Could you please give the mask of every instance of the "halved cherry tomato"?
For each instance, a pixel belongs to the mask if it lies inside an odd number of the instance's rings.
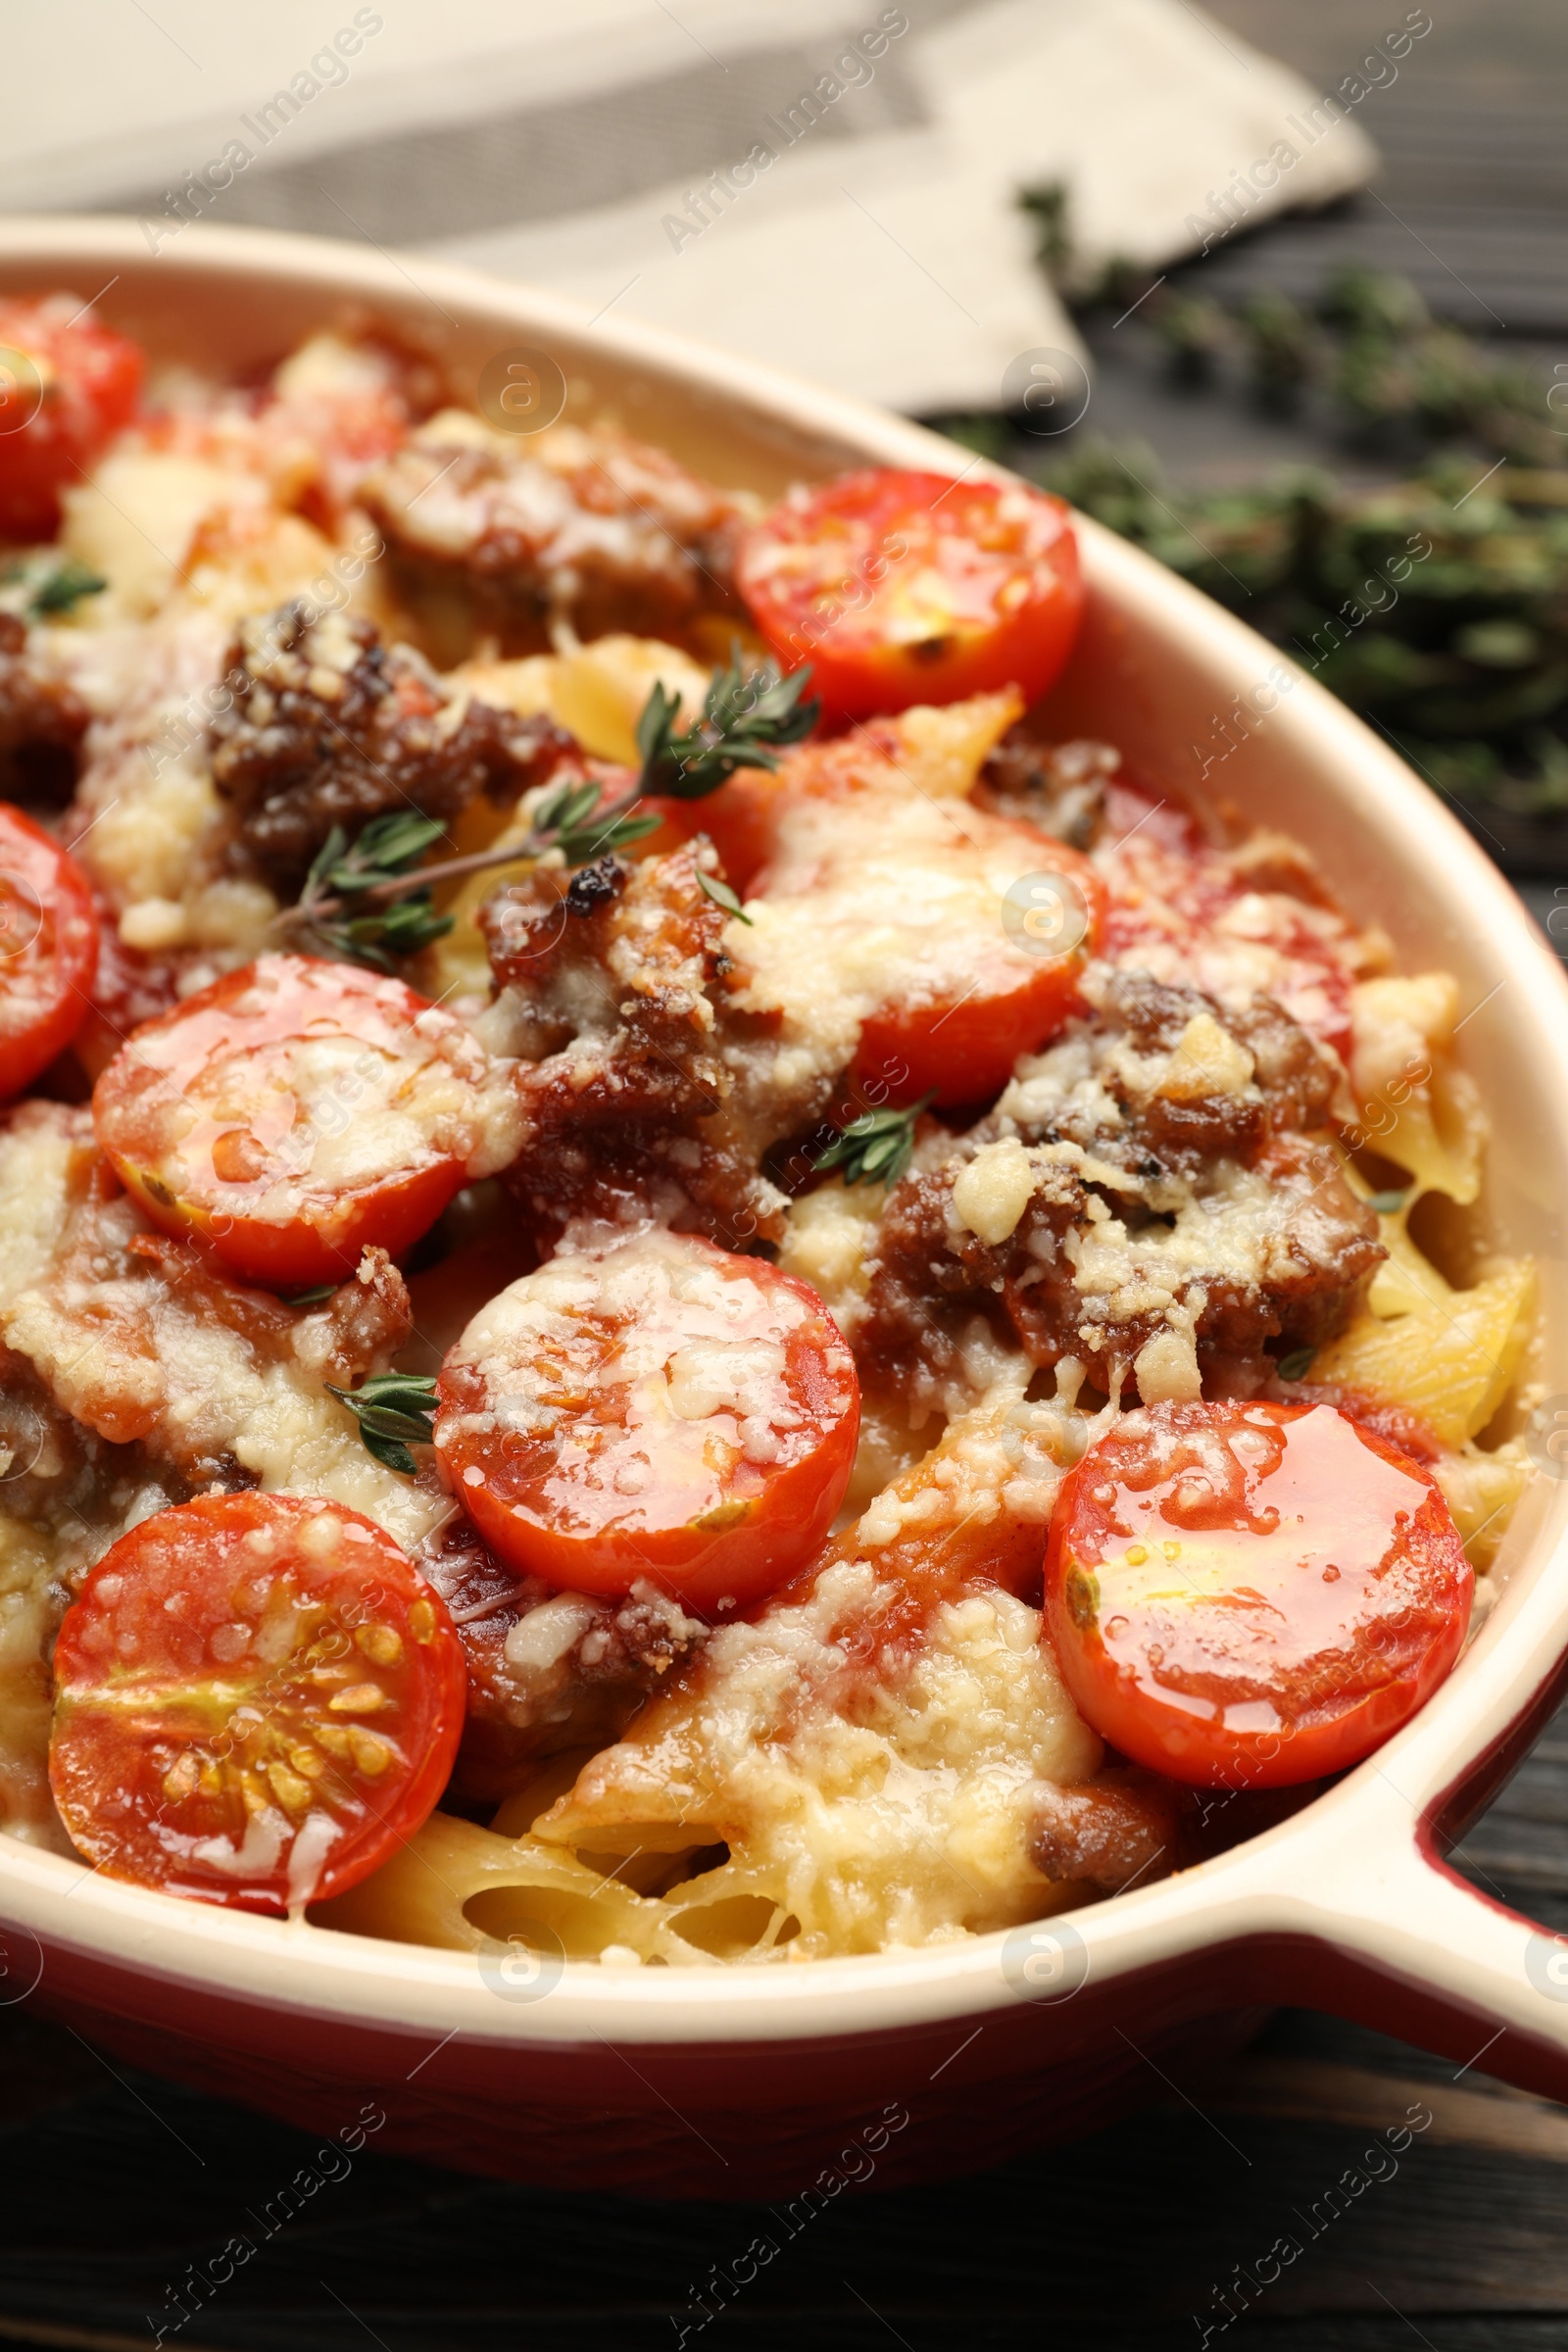
[[[916,703],[941,704],[1015,683],[1032,703],[1067,661],[1080,622],[1083,601],[1076,543],[1064,502],[1019,482],[958,482],[936,473],[866,468],[790,495],[745,537],[737,565],[737,584],[758,627],[788,668],[809,663],[828,719],[894,712]]]
[[[759,974],[760,996],[818,1029],[824,1016],[853,1015],[859,1024],[852,1074],[884,1101],[910,1102],[932,1093],[942,1104],[973,1103],[993,1097],[1007,1083],[1019,1054],[1037,1050],[1057,1033],[1078,1004],[1077,983],[1103,922],[1104,889],[1089,860],[1024,824],[958,804],[951,807],[904,790],[795,804],[782,823],[779,856],[757,879],[749,928],[732,947],[737,964]]]
[[[59,293],[0,300],[0,539],[23,541],[50,538],[59,523],[59,490],[75,483],[115,431],[130,420],[140,395],[144,356],[134,343],[97,321],[74,294]]]
[[[110,1548],[64,1618],[55,1653],[56,1698],[49,1770],[56,1802],[76,1847],[111,1876],[199,1899],[276,1913],[342,1891],[368,1875],[428,1817],[446,1785],[463,1728],[466,1680],[462,1647],[445,1606],[387,1533],[356,1511],[317,1499],[252,1493],[199,1497],[146,1519]]]
[[[943,1106],[986,1101],[1007,1084],[1018,1056],[1041,1049],[1081,1005],[1076,987],[1103,918],[1104,889],[1089,860],[1023,825],[967,808],[960,819],[963,838],[940,864],[910,858],[902,877],[894,844],[879,862],[892,889],[905,891],[895,916],[905,934],[902,968],[863,1022],[852,1075],[862,1084],[887,1083],[891,1102],[906,1102],[930,1095]]]
[[[677,830],[707,833],[719,849],[726,876],[749,900],[747,928],[730,930],[726,943],[751,1010],[779,1010],[821,1039],[830,1025],[850,1020],[845,1058],[876,1101],[906,1103],[930,1095],[949,1106],[986,1101],[1007,1083],[1017,1056],[1046,1045],[1079,1006],[1077,989],[1086,960],[1098,951],[1106,915],[1106,890],[1094,864],[1032,825],[976,806],[960,792],[927,790],[906,732],[913,722],[893,719],[800,747],[773,772],[741,772],[705,801],[666,805]],[[978,721],[997,716],[995,703],[974,707]]]
[[[100,937],[89,884],[73,860],[45,832],[12,805],[0,801],[0,1099],[16,1094],[40,1073],[71,1042],[88,1012]]]
[[[486,1543],[507,1562],[563,1590],[622,1595],[644,1577],[705,1614],[732,1614],[772,1591],[824,1541],[848,1483],[858,1430],[858,1386],[852,1354],[815,1293],[762,1260],[733,1255],[696,1238],[653,1231],[611,1250],[559,1256],[500,1294],[469,1324],[442,1368],[435,1444],[444,1478]]]
[[[194,1237],[246,1279],[282,1290],[345,1277],[368,1244],[397,1254],[426,1230],[467,1181],[499,1170],[514,1155],[520,1129],[510,1065],[493,1062],[464,1024],[392,978],[322,958],[271,954],[211,985],[137,1031],[97,1081],[93,1113],[100,1142],[122,1181],[166,1231]]]
[[[1251,1401],[1157,1406],[1129,1413],[1072,1470],[1057,1499],[1047,1551],[1046,1618],[1070,1692],[1091,1725],[1132,1759],[1194,1786],[1275,1787],[1312,1780],[1358,1762],[1400,1727],[1451,1669],[1464,1640],[1474,1588],[1472,1572],[1441,1491],[1428,1471],[1335,1408]]]

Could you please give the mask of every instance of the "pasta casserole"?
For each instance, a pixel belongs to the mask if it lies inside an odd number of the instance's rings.
[[[1023,482],[868,468],[763,503],[592,416],[525,433],[476,412],[434,360],[362,319],[315,335],[262,380],[230,385],[163,368],[68,293],[0,303],[0,339],[39,388],[0,472],[0,1827],[133,1884],[362,1935],[478,1952],[511,1942],[603,1967],[785,1965],[975,1936],[1143,1886],[1273,1820],[1379,1746],[1454,1667],[1529,1465],[1516,1432],[1533,1330],[1533,1270],[1478,1239],[1487,1112],[1452,1050],[1464,1009],[1446,971],[1403,972],[1295,841],[1193,804],[1105,740],[1058,740],[1044,697],[1072,659],[1083,600],[1071,513]]]

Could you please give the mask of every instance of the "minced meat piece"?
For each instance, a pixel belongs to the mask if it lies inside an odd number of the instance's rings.
[[[518,1080],[526,1137],[506,1181],[526,1207],[535,1237],[549,1247],[574,1218],[638,1223],[652,1211],[733,1249],[776,1234],[785,1200],[760,1171],[766,1148],[820,1113],[824,1088],[809,1074],[778,1070],[775,1017],[745,1014],[732,1002],[729,959],[719,943],[727,917],[697,879],[712,849],[695,844],[628,865],[612,855],[572,875],[546,866],[492,897],[480,913],[501,997],[492,1014],[494,1048],[530,1063]]]
[[[1086,738],[1053,746],[1036,741],[1019,725],[1011,728],[994,750],[982,769],[974,799],[975,805],[998,814],[1028,823],[1078,851],[1088,850],[1098,836],[1103,818],[1106,785],[1120,766],[1120,754],[1113,747]]]
[[[28,649],[28,630],[17,615],[0,612],[0,793],[23,800],[67,799],[75,778],[77,750],[90,718],[87,707],[65,679],[51,674]]]
[[[538,623],[568,616],[585,636],[615,628],[658,634],[700,612],[731,607],[735,540],[748,513],[743,501],[693,476],[668,455],[617,433],[564,427],[524,437],[490,430],[472,416],[446,415],[436,417],[367,481],[361,496],[401,559],[458,576],[485,602],[525,613]]]
[[[467,1712],[452,1791],[460,1802],[493,1805],[519,1784],[536,1758],[578,1746],[603,1746],[616,1740],[647,1693],[706,1638],[708,1628],[649,1583],[622,1599],[558,1592],[538,1577],[520,1576],[501,1563],[467,1523],[459,1517],[426,1544],[417,1564],[446,1602],[463,1644],[468,1677]]]
[[[1020,1069],[994,1111],[935,1161],[927,1152],[891,1192],[873,1242],[866,1313],[855,1336],[864,1375],[916,1408],[950,1407],[977,1317],[1040,1366],[1074,1358],[1107,1394],[1153,1339],[1183,1349],[1192,1374],[1226,1393],[1252,1395],[1272,1377],[1271,1348],[1318,1347],[1347,1323],[1383,1252],[1375,1214],[1351,1194],[1330,1146],[1309,1132],[1324,1127],[1340,1075],[1334,1055],[1264,998],[1236,1012],[1193,992],[1100,969],[1085,980],[1097,1012]],[[988,1152],[1000,1152],[1024,1198],[1004,1238],[982,1238],[959,1211],[966,1172]]]
[[[1169,1782],[1138,1768],[1110,1766],[1093,1782],[1038,1786],[1029,1847],[1030,1861],[1050,1881],[1089,1884],[1106,1892],[1116,1892],[1138,1880],[1162,1878],[1185,1859],[1180,1793]]]
[[[1097,1156],[1142,1177],[1190,1173],[1217,1155],[1251,1157],[1275,1132],[1319,1129],[1329,1120],[1343,1079],[1343,1066],[1331,1050],[1265,997],[1254,997],[1242,1010],[1224,1007],[1196,989],[1165,984],[1138,971],[1114,971],[1101,964],[1085,974],[1084,992],[1098,1018],[1069,1032],[1060,1047],[1021,1063],[998,1109],[1026,1143],[1070,1139],[1092,1149]],[[1229,1040],[1230,1068],[1213,1060],[1213,1047]]]
[[[545,716],[521,717],[475,701],[453,701],[422,658],[409,646],[384,647],[373,624],[333,612],[314,617],[299,604],[246,621],[226,662],[234,701],[212,721],[214,780],[238,818],[234,862],[258,870],[276,887],[297,888],[335,825],[354,835],[377,814],[410,808],[449,822],[481,792],[509,805],[577,755],[574,741]]]

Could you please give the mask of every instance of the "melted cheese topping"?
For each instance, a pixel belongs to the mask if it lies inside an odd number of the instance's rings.
[[[8,1835],[67,1852],[71,1849],[59,1827],[49,1790],[46,1762],[53,1694],[46,1655],[59,1612],[50,1592],[55,1569],[55,1546],[47,1535],[0,1512],[0,1821]]]
[[[346,1015],[313,968],[270,956],[257,964],[255,981],[220,1006],[196,1007],[139,1035],[123,1049],[122,1065],[158,1073],[168,1083],[130,1096],[128,1076],[109,1113],[111,1149],[154,1176],[172,1197],[239,1203],[250,1221],[287,1227],[317,1201],[342,1200],[376,1183],[455,1159],[472,1180],[492,1174],[516,1155],[523,1119],[509,1063],[494,1061],[461,1020],[433,1005],[410,1018],[408,993],[399,982],[359,983]]]
[[[569,1950],[692,1966],[732,1958],[765,1962],[939,1943],[1044,1914],[1069,1900],[1029,1860],[1029,1835],[1041,1787],[1091,1778],[1102,1751],[1066,1693],[1037,1611],[999,1582],[1039,1551],[1061,1468],[1083,1443],[1083,1426],[1057,1408],[1022,1406],[1014,1390],[992,1398],[888,1494],[822,1568],[753,1616],[717,1631],[672,1691],[652,1702],[625,1740],[594,1759],[527,1836],[508,1839],[436,1817],[375,1880],[332,1907],[333,1923],[375,1934],[410,1901],[428,1939],[461,1947],[552,1923]],[[728,1862],[683,1880],[674,1857],[723,1838]],[[656,1864],[677,1881],[659,1892]]]
[[[728,926],[724,946],[751,978],[741,1000],[749,1009],[782,1012],[793,1029],[828,1041],[839,1064],[851,1058],[863,1020],[884,1004],[940,1005],[962,999],[983,977],[992,988],[1028,978],[1039,968],[1035,958],[1008,939],[1003,925],[1003,902],[1013,884],[1038,867],[1048,851],[1032,849],[1011,830],[974,811],[956,812],[917,795],[860,796],[842,807],[807,802],[784,818],[780,857],[746,908],[750,927]]]
[[[791,1203],[779,1254],[780,1266],[819,1294],[841,1331],[851,1338],[863,1313],[869,1279],[870,1244],[886,1202],[887,1187],[874,1184],[848,1186],[836,1176]]]
[[[1103,953],[1109,961],[1167,983],[1196,987],[1228,1007],[1241,1008],[1258,994],[1269,995],[1302,1025],[1340,1047],[1345,1044],[1351,985],[1388,961],[1388,941],[1379,933],[1358,932],[1338,909],[1308,894],[1314,887],[1307,861],[1288,843],[1302,893],[1248,885],[1267,879],[1267,858],[1254,873],[1248,852],[1221,853],[1192,838],[1166,840],[1155,809],[1123,838],[1097,848],[1093,855],[1111,891],[1112,906]],[[1262,837],[1255,846],[1266,854],[1278,837]]]
[[[1043,1914],[1066,1898],[1029,1861],[1028,1832],[1039,1788],[1094,1775],[1101,1747],[1070,1705],[1035,1611],[997,1569],[1042,1540],[1061,1471],[1092,1433],[1067,1407],[1021,1406],[1015,1388],[935,1439],[868,1399],[855,1494],[883,1482],[814,1575],[720,1633],[567,1791],[556,1758],[535,1835],[502,1837],[440,1815],[340,1910],[345,1924],[460,1946],[550,1926],[575,1954],[687,1965],[926,1944]],[[260,952],[277,907],[263,885],[230,874],[205,739],[232,631],[331,575],[332,548],[293,509],[324,468],[311,404],[389,389],[386,357],[324,336],[280,369],[281,422],[197,387],[167,450],[126,440],[68,501],[63,544],[111,584],[37,642],[92,710],[77,797],[79,851],[129,949],[186,955],[185,991]],[[102,1213],[103,1258],[67,1254],[95,1154],[78,1116],[40,1102],[15,1109],[0,1128],[0,1335],[82,1427],[149,1455],[229,1457],[263,1485],[359,1508],[412,1550],[453,1506],[375,1462],[321,1381],[326,1322],[302,1316],[281,1355],[195,1308],[122,1247],[142,1221],[127,1200]],[[1006,956],[999,901],[1026,867],[967,797],[1017,705],[1001,695],[876,725],[849,792],[800,800],[785,814],[774,872],[724,944],[766,1041],[722,1046],[733,1069],[760,1068],[779,1097],[846,1067],[875,1007],[962,996],[978,951]],[[1476,1197],[1484,1124],[1473,1089],[1447,1058],[1457,1003],[1446,975],[1371,980],[1382,951],[1310,891],[1271,887],[1276,850],[1224,854],[1180,841],[1155,818],[1096,855],[1116,902],[1108,959],[1241,1004],[1262,991],[1348,1051],[1373,1148],[1460,1201]],[[1027,1147],[1004,1135],[966,1162],[954,1191],[955,1225],[996,1246],[1015,1233],[1039,1168],[1055,1153],[1108,1193],[1061,1242],[1091,1345],[1116,1320],[1161,1315],[1133,1368],[1146,1399],[1199,1394],[1193,1324],[1206,1282],[1266,1283],[1285,1241],[1268,1179],[1222,1163],[1193,1188],[1147,1186],[1070,1145]],[[326,1036],[301,1048],[285,1089],[242,1070],[178,1108],[170,1149],[213,1122],[275,1117],[297,1159],[275,1170],[266,1215],[287,1220],[307,1184],[350,1188],[449,1151],[475,1176],[508,1163],[519,1135],[514,1090],[459,1025],[387,1051]],[[1529,1337],[1529,1269],[1508,1267],[1454,1295],[1403,1238],[1363,1317],[1317,1361],[1429,1416],[1455,1444],[1437,1467],[1467,1540],[1494,1543],[1526,1473],[1518,1446],[1476,1447]],[[409,538],[458,558],[514,526],[563,599],[596,569],[675,577],[689,561],[640,509],[635,456],[612,456],[627,511],[597,513],[572,482],[599,447],[569,428],[518,445],[455,412],[433,420],[402,488]],[[147,1483],[94,1488],[92,1528],[60,1538],[0,1514],[0,1814],[12,1834],[58,1840],[43,1769],[50,1642],[63,1577],[170,1496]],[[667,1347],[648,1331],[648,1288],[676,1280],[659,1243],[626,1289],[627,1359],[668,1431],[719,1429],[763,1459],[778,1431],[753,1408],[779,1387],[779,1341],[724,1326],[721,1299],[699,1300],[710,1324]],[[551,710],[602,757],[631,760],[636,713],[657,676],[696,714],[705,673],[673,647],[613,636],[521,663],[476,659],[451,684],[520,710]],[[852,1334],[864,1312],[868,1249],[886,1193],[830,1182],[790,1207],[780,1254]],[[1037,1131],[1060,1111],[1111,1132],[1121,1123],[1100,1049],[1077,1036],[1021,1064],[999,1109]],[[1176,1102],[1246,1090],[1250,1057],[1205,1014],[1167,1056],[1115,1049],[1120,1081]],[[570,1306],[582,1270],[561,1259],[483,1305],[471,1332],[521,1376]],[[506,1642],[518,1680],[556,1675],[593,1622],[593,1603],[565,1592],[520,1618]],[[1007,1352],[977,1316],[948,1408],[1009,1367]],[[626,959],[581,984],[584,1032],[636,981]],[[487,976],[467,924],[439,984]],[[441,471],[465,447],[495,460],[484,479]],[[354,593],[402,628],[373,567]],[[1142,1226],[1113,1205],[1138,1196],[1165,1221]],[[704,1871],[690,1850],[724,1839],[730,1860]],[[536,1411],[520,1377],[497,1409]],[[466,916],[497,877],[481,876],[458,907]]]
[[[747,1010],[783,1016],[785,1084],[792,1051],[812,1070],[837,1071],[852,1061],[863,1021],[884,1004],[936,1004],[963,997],[983,978],[993,987],[1034,972],[1038,964],[1004,932],[1001,902],[1030,865],[1013,828],[965,806],[983,761],[1018,710],[1015,697],[998,694],[938,710],[916,707],[881,730],[839,781],[788,801],[778,820],[776,855],[747,910],[748,922],[727,925],[723,946],[744,978],[737,1002]]]
[[[292,1357],[268,1359],[242,1333],[197,1314],[154,1270],[125,1275],[113,1270],[117,1249],[145,1223],[127,1198],[101,1212],[106,1253],[102,1278],[52,1279],[58,1256],[96,1155],[74,1114],[53,1103],[23,1105],[0,1134],[0,1224],[9,1245],[0,1257],[0,1339],[30,1361],[61,1407],[117,1444],[138,1436],[182,1457],[230,1455],[268,1490],[327,1496],[361,1510],[411,1549],[450,1514],[448,1503],[381,1466],[365,1450],[352,1416],[321,1388],[311,1317],[301,1321]],[[124,1530],[118,1522],[103,1529],[105,1543]]]
[[[564,1253],[508,1287],[475,1316],[450,1356],[437,1443],[456,1492],[488,1486],[510,1499],[514,1477],[530,1496],[542,1490],[564,1527],[631,1529],[722,1520],[737,1507],[728,1483],[741,1465],[782,1469],[808,1458],[822,1440],[823,1426],[854,1407],[853,1363],[837,1333],[826,1338],[815,1304],[789,1283],[689,1237],[652,1231],[610,1250]],[[542,1442],[514,1467],[504,1443],[512,1435]]]
[[[999,1245],[1013,1233],[1032,1196],[1037,1179],[1037,1168],[1016,1137],[1007,1137],[983,1147],[961,1169],[953,1189],[953,1210],[957,1223],[991,1247]]]

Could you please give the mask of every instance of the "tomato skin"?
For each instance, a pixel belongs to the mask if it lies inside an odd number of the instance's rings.
[[[73,294],[0,298],[0,538],[24,542],[51,538],[59,523],[59,491],[77,482],[112,435],[132,418],[140,396],[145,365],[139,346],[94,319]]]
[[[67,1613],[58,1639],[50,1777],[57,1803],[78,1850],[110,1876],[192,1898],[274,1914],[342,1891],[372,1872],[432,1811],[448,1780],[464,1724],[466,1679],[461,1643],[444,1604],[386,1532],[355,1510],[312,1498],[251,1493],[198,1497],[145,1520],[109,1549]]]
[[[369,1243],[397,1255],[426,1231],[470,1177],[460,1154],[432,1147],[403,1165],[350,1182],[313,1175],[319,1135],[350,1126],[384,1062],[416,1045],[415,1024],[435,1021],[446,1038],[461,1026],[397,981],[324,958],[270,956],[223,977],[140,1028],[98,1079],[93,1100],[98,1138],[123,1183],[163,1230],[195,1240],[243,1279],[282,1290],[346,1278]],[[344,1049],[364,1046],[368,1077],[353,1062],[317,1093],[295,1092],[293,1056],[328,1037]],[[313,1136],[310,1168],[301,1173],[291,1153],[301,1112]],[[223,1073],[244,1089],[248,1126],[224,1092]],[[292,1215],[274,1213],[281,1185],[293,1183]],[[196,1113],[183,1134],[171,1134],[181,1102]]]
[[[39,826],[9,803],[0,802],[0,1099],[19,1093],[70,1045],[87,1015],[99,952],[99,931],[90,885],[74,861]]]
[[[775,852],[777,820],[783,804],[785,776],[742,769],[710,797],[691,802],[650,797],[646,808],[662,819],[661,834],[650,837],[651,855],[705,835],[719,852],[723,876],[744,900]]]
[[[158,1188],[161,1179],[127,1159],[114,1159],[122,1182],[163,1231],[197,1242],[240,1279],[279,1293],[346,1279],[357,1266],[365,1248],[376,1244],[396,1258],[424,1234],[463,1189],[464,1174],[450,1163],[367,1188],[334,1216],[331,1241],[301,1221],[277,1228],[234,1217],[221,1210],[207,1211],[192,1201],[177,1199],[172,1203]]]
[[[1428,1471],[1334,1407],[1250,1401],[1155,1406],[1128,1414],[1070,1473],[1058,1496],[1046,1556],[1046,1621],[1069,1690],[1089,1723],[1131,1759],[1190,1785],[1231,1788],[1291,1786],[1356,1764],[1403,1725],[1449,1672],[1465,1640],[1474,1578],[1441,1491]]]
[[[904,1104],[931,1096],[945,1107],[986,1101],[1006,1085],[1018,1055],[1044,1047],[1082,1006],[1077,988],[1085,962],[1098,951],[1107,918],[1107,890],[1094,863],[1033,825],[956,795],[943,800],[911,783],[899,720],[801,748],[774,773],[738,773],[710,798],[686,806],[685,829],[710,835],[732,883],[765,908],[726,948],[738,967],[760,970],[773,1003],[788,1003],[800,971],[831,971],[837,1001],[860,1025],[850,1079],[878,1101]]]
[[[435,1443],[443,1477],[489,1547],[514,1568],[564,1590],[623,1597],[644,1577],[703,1614],[731,1615],[774,1592],[825,1540],[849,1481],[858,1433],[859,1396],[853,1358],[817,1295],[764,1261],[739,1258],[694,1237],[653,1233],[610,1250],[558,1257],[491,1301],[449,1353],[441,1373]],[[778,1350],[778,1368],[748,1370],[746,1403],[695,1413],[670,1404],[683,1356],[738,1346]],[[763,1423],[761,1442],[745,1446],[744,1414]]]
[[[1084,1009],[1077,981],[1103,929],[1106,895],[1100,877],[1086,858],[1015,824],[1021,857],[1041,873],[1054,875],[1065,886],[1060,903],[1072,933],[1082,930],[1065,953],[1034,953],[1032,946],[999,937],[976,966],[977,986],[965,997],[885,1004],[865,1018],[851,1079],[864,1086],[878,1079],[890,1087],[889,1101],[903,1105],[930,1097],[940,1108],[989,1101],[1007,1085],[1019,1055],[1038,1051],[1057,1035],[1071,1015]],[[963,819],[968,828],[1008,824],[974,811]]]
[[[737,585],[760,632],[787,668],[808,662],[829,721],[895,712],[917,703],[944,704],[1014,683],[1032,703],[1054,678],[1068,658],[1082,617],[1083,592],[1073,527],[1064,502],[1022,483],[959,482],[935,473],[870,467],[790,495],[742,541]]]
[[[889,1007],[875,1013],[864,1023],[851,1077],[852,1084],[866,1085],[880,1079],[889,1086],[888,1101],[898,1107],[928,1099],[941,1108],[989,1102],[1006,1086],[1019,1055],[1036,1051],[1058,1031],[1079,1003],[1068,959],[1057,959],[1056,967],[1024,978],[1014,988],[946,1006]]]

